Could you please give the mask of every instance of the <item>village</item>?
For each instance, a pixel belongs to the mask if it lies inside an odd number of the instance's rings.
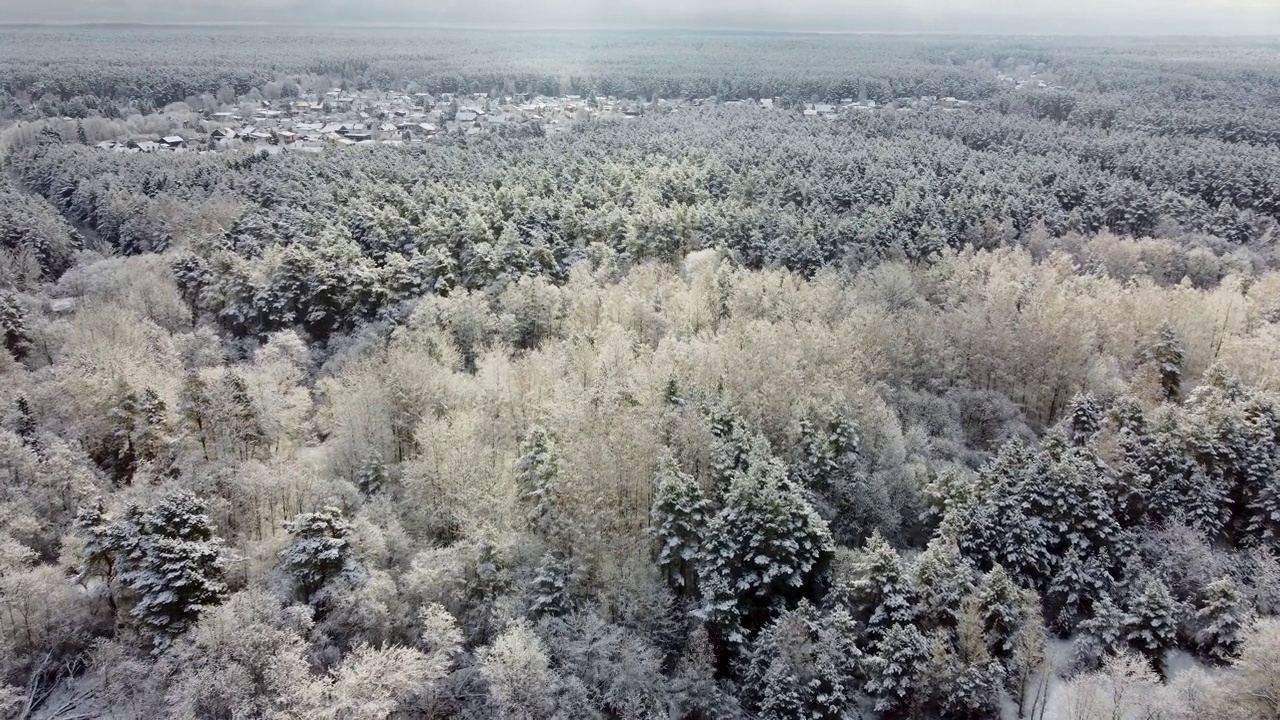
[[[544,134],[564,133],[577,123],[596,121],[628,121],[649,114],[671,113],[707,105],[754,108],[759,110],[797,112],[806,117],[833,119],[844,113],[887,111],[910,112],[927,110],[966,111],[975,109],[971,101],[937,97],[903,98],[885,106],[871,100],[842,99],[837,103],[807,103],[789,108],[781,98],[721,101],[715,98],[637,100],[613,97],[547,96],[523,94],[492,96],[488,93],[454,94],[355,92],[334,89],[321,94],[259,102],[233,109],[187,114],[196,118],[179,120],[169,134],[99,142],[99,149],[127,153],[178,152],[212,152],[248,148],[273,154],[282,151],[317,152],[336,147],[379,144],[396,145],[424,143],[444,134],[478,135],[520,128]]]

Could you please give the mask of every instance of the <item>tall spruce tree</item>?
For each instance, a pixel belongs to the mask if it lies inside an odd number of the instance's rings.
[[[784,464],[769,453],[767,442],[754,443],[745,472],[735,474],[726,494],[723,506],[709,523],[698,564],[698,578],[703,600],[699,614],[713,625],[722,641],[738,647],[780,612],[795,606],[801,599],[819,600],[824,591],[824,578],[834,547],[828,528],[807,501],[802,490],[787,478]]]
[[[12,293],[0,293],[0,337],[6,350],[17,360],[22,361],[28,356],[32,346],[30,337],[27,331],[25,321],[18,302]]]
[[[114,531],[114,549],[123,569],[120,577],[137,598],[130,613],[152,640],[155,652],[160,652],[195,622],[203,606],[219,604],[228,593],[224,578],[227,561],[221,539],[216,536],[204,502],[188,491],[175,491],[150,508],[130,507],[120,522],[124,526]]]
[[[692,477],[680,471],[671,455],[667,452],[660,460],[650,521],[650,532],[655,541],[656,549],[655,562],[662,571],[669,586],[682,595],[692,592],[696,578],[696,562],[702,547],[704,531],[712,513],[711,506]]]
[[[283,524],[291,539],[289,543],[280,553],[281,568],[292,578],[297,596],[305,602],[312,602],[325,585],[343,573],[351,573],[356,569],[350,542],[351,526],[338,507],[328,506],[314,512],[302,513]]]
[[[1131,598],[1125,617],[1125,638],[1132,649],[1146,656],[1159,673],[1164,674],[1164,654],[1175,646],[1177,637],[1177,623],[1175,602],[1166,585],[1158,579],[1152,577],[1143,585],[1138,593]]]
[[[1238,655],[1246,633],[1252,621],[1248,606],[1231,577],[1223,577],[1209,584],[1205,589],[1192,621],[1195,644],[1203,654],[1220,663],[1229,663]]]

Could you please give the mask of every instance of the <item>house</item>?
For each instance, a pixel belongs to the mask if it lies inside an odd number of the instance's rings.
[[[456,113],[455,120],[462,123],[473,122],[477,119],[478,113],[473,110],[460,110]]]
[[[49,311],[58,315],[64,315],[72,312],[76,309],[79,299],[75,297],[69,298],[60,298],[49,300]]]
[[[184,148],[188,145],[185,140],[180,136],[175,135],[163,137],[161,142],[167,147],[172,148]]]
[[[141,152],[155,152],[160,149],[161,145],[158,143],[151,141],[136,141],[131,143],[132,146]]]
[[[293,132],[287,131],[278,131],[276,134],[276,139],[279,143],[286,144],[291,144],[299,139],[299,135]]]

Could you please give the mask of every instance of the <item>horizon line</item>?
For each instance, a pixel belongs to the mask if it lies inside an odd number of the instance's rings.
[[[1280,40],[1280,32],[1195,34],[1174,32],[1122,33],[971,31],[816,29],[769,29],[727,26],[641,25],[613,26],[606,25],[546,26],[461,25],[423,22],[338,22],[224,21],[212,20],[190,21],[132,21],[110,20],[44,21],[8,21],[0,19],[0,28],[41,28],[142,27],[150,28],[201,27],[235,28],[244,27],[328,28],[335,29],[413,29],[474,32],[481,31],[524,33],[553,32],[702,32],[767,35],[829,35],[874,36],[1051,38],[1102,38],[1109,39],[1142,38],[1194,39],[1201,38],[1221,39],[1238,38]]]

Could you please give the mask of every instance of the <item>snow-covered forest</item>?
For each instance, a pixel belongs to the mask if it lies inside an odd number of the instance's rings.
[[[926,38],[857,36],[120,27],[0,29],[0,718],[387,718],[1265,720],[1280,716],[1280,50],[1275,41]],[[560,134],[517,127],[307,152],[201,147],[166,152],[103,150],[307,98],[331,91],[509,98],[536,95],[634,100],[647,110],[623,121],[579,117]],[[911,103],[924,97],[962,99],[966,109]]]

